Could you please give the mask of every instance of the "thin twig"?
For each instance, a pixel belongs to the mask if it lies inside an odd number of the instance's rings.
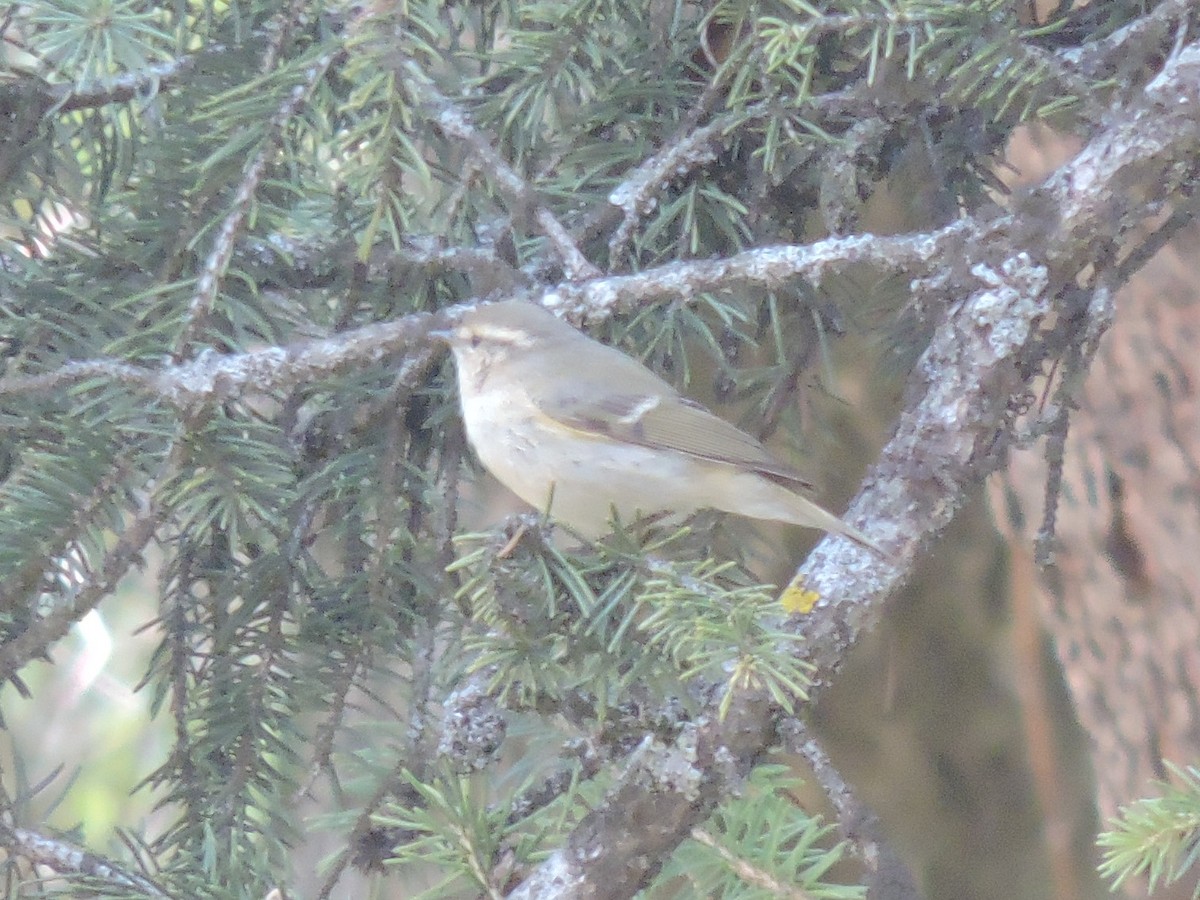
[[[705,125],[687,129],[676,134],[653,155],[634,169],[608,196],[608,203],[621,211],[621,222],[609,241],[610,266],[617,263],[631,239],[637,223],[654,208],[656,195],[673,182],[677,182],[716,160],[718,148],[725,144],[736,127],[775,115],[816,116],[823,120],[846,115],[858,109],[864,102],[859,92],[852,89],[810,97],[800,109],[783,109],[777,101],[764,101],[743,109],[724,114]]]
[[[878,818],[856,795],[803,721],[797,718],[790,718],[780,723],[779,731],[784,749],[800,756],[807,762],[817,782],[821,787],[835,812],[841,837],[846,840],[856,855],[873,870],[878,862],[881,828]]]
[[[718,148],[725,142],[732,127],[765,114],[769,107],[760,103],[757,107],[721,116],[706,125],[676,136],[652,156],[645,160],[608,195],[608,202],[622,211],[622,221],[609,240],[609,265],[616,265],[624,254],[639,221],[654,208],[656,195],[669,183],[679,180],[716,160]]]
[[[448,272],[459,273],[470,279],[470,290],[474,296],[486,296],[495,290],[507,292],[531,285],[530,279],[490,248],[445,246],[442,236],[424,235],[406,235],[404,245],[373,253],[365,268],[366,278],[393,283],[417,270],[432,277]],[[265,238],[246,237],[234,252],[233,263],[244,262],[255,267],[260,289],[274,287],[311,289],[327,287],[339,283],[342,276],[335,261],[343,254],[344,244],[314,236],[304,240],[273,233]]]
[[[563,795],[580,779],[590,779],[596,776],[610,759],[608,749],[590,738],[585,737],[570,740],[563,744],[556,758],[561,761],[576,759],[579,763],[578,771],[564,767],[507,801],[508,814],[505,822],[511,826],[515,826]]]
[[[811,894],[793,885],[785,884],[748,860],[735,854],[725,847],[708,831],[694,827],[690,833],[691,838],[714,851],[743,882],[768,891],[775,896],[789,900],[813,900]]]
[[[307,69],[301,82],[294,86],[269,122],[259,150],[246,166],[232,201],[232,208],[223,221],[204,264],[186,315],[186,322],[173,347],[172,358],[179,362],[210,316],[215,305],[220,283],[226,272],[241,228],[251,209],[258,187],[286,126],[336,59],[340,57],[340,52],[330,52],[321,56]],[[281,40],[288,30],[281,28],[275,34]]]
[[[403,69],[407,76],[405,83],[420,105],[427,107],[433,117],[433,123],[444,136],[465,143],[480,162],[510,203],[519,209],[532,209],[538,226],[551,242],[562,261],[568,280],[579,281],[599,275],[599,270],[587,260],[566,228],[541,201],[533,187],[515,171],[477,128],[466,113],[443,94],[414,60],[404,60]]]
[[[893,236],[860,235],[827,239],[807,245],[781,245],[750,250],[722,259],[677,262],[633,274],[597,279],[581,284],[563,284],[541,296],[542,305],[563,310],[570,318],[602,319],[618,310],[644,305],[646,301],[670,297],[690,299],[703,292],[735,290],[748,287],[779,288],[798,277],[817,285],[827,276],[843,272],[856,265],[872,265],[888,271],[923,274],[966,238],[976,223],[964,220],[934,232]]]
[[[1069,403],[1062,403],[1049,427],[1046,438],[1045,451],[1047,474],[1044,490],[1043,517],[1034,541],[1035,551],[1034,556],[1035,564],[1043,568],[1050,566],[1054,559],[1053,541],[1056,529],[1058,502],[1061,495],[1065,449],[1069,429],[1070,413]],[[1073,378],[1074,373],[1068,370],[1064,375],[1064,379]]]
[[[49,394],[93,379],[105,382],[123,382],[140,390],[153,390],[157,376],[154,370],[126,363],[118,359],[100,359],[65,363],[58,368],[46,373],[34,375],[17,375],[0,378],[0,396],[28,394]]]
[[[150,879],[112,861],[85,850],[63,839],[23,828],[0,827],[0,839],[9,853],[22,857],[35,865],[46,867],[61,876],[84,877],[101,881],[120,889],[132,889],[150,897],[166,898],[170,895]]]
[[[1131,56],[1142,57],[1170,38],[1178,36],[1171,28],[1186,20],[1193,0],[1164,0],[1147,13],[1134,19],[1108,36],[1079,46],[1058,51],[1057,55],[1078,70],[1084,78],[1111,77]]]
[[[45,653],[49,646],[66,635],[70,628],[114,590],[129,568],[137,562],[156,531],[162,515],[162,502],[158,489],[171,479],[182,463],[184,441],[176,439],[156,479],[149,485],[141,508],[124,530],[97,570],[52,611],[32,623],[0,645],[0,681],[6,681],[30,660]]]
[[[114,463],[111,469],[99,478],[88,495],[77,499],[75,511],[67,523],[42,539],[41,545],[46,549],[45,554],[32,554],[0,586],[0,609],[14,610],[47,579],[50,567],[63,560],[68,554],[86,528],[93,523],[107,501],[121,490],[130,473],[128,457],[123,454],[128,447],[128,440],[118,440],[112,448]]]
[[[42,116],[51,112],[62,113],[126,102],[138,97],[149,96],[172,86],[191,73],[201,58],[224,52],[226,48],[215,44],[201,52],[100,80],[94,80],[79,84],[51,84],[29,77],[6,87],[0,94],[0,111],[7,112],[14,108],[18,98],[24,103],[33,100]]]

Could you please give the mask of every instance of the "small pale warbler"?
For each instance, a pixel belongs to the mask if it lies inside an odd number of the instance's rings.
[[[795,470],[774,458],[759,441],[687,398],[638,361],[587,336],[539,306],[515,299],[468,309],[451,331],[435,333],[449,341],[457,364],[460,396],[467,437],[485,467],[523,501],[543,510],[586,537],[597,537],[609,531],[613,508],[625,522],[660,511],[683,515],[705,508],[820,529],[845,536],[887,558],[889,554],[855,528],[802,495],[812,487]]]

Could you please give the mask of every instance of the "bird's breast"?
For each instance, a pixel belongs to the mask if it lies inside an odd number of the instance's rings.
[[[663,511],[690,512],[702,504],[707,492],[704,484],[712,467],[677,453],[644,447],[573,429],[544,415],[523,393],[484,391],[462,402],[467,434],[481,462],[503,484],[524,501],[590,537],[606,533],[614,506],[625,522],[639,515]]]

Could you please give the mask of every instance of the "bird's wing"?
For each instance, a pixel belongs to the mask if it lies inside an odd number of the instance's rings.
[[[809,490],[812,486],[793,469],[774,458],[758,440],[718,417],[699,404],[668,389],[670,393],[655,391],[645,393],[608,395],[598,399],[582,399],[569,390],[554,392],[536,403],[544,414],[563,425],[594,437],[605,437],[650,448],[668,450],[756,471],[795,491]]]

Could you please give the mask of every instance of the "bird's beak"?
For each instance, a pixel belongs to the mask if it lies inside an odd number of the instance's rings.
[[[427,332],[427,336],[444,343],[450,343],[454,336],[453,330],[445,329],[435,329]]]

